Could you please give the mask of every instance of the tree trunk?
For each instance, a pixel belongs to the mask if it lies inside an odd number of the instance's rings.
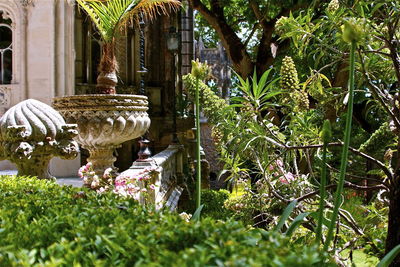
[[[390,198],[389,207],[388,228],[386,242],[385,254],[389,253],[394,247],[400,244],[400,188],[395,188],[392,192],[389,197]],[[391,267],[400,266],[400,256],[397,256],[394,261],[390,264]]]
[[[103,94],[116,94],[116,87],[118,80],[116,73],[118,69],[118,66],[115,55],[115,49],[114,51],[115,46],[114,41],[110,43],[104,43],[102,47],[102,55],[101,60],[99,66],[99,75],[97,79],[97,83],[96,88],[98,93]]]
[[[232,62],[234,70],[243,78],[250,77],[254,69],[254,64],[251,59],[251,58],[246,49],[246,46],[242,42],[242,41],[235,32],[229,25],[220,10],[215,10],[215,8],[212,10],[208,9],[201,1],[197,0],[190,0],[189,2],[192,8],[198,11],[216,31],[228,55]],[[215,12],[219,11],[219,13]]]

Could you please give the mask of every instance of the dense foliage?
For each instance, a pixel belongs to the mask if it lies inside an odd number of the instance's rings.
[[[291,58],[286,58],[281,70],[282,80],[271,78],[272,70],[267,72],[259,79],[255,76],[251,79],[244,80],[239,77],[239,97],[232,98],[230,105],[219,98],[202,82],[200,86],[204,114],[210,118],[210,122],[214,124],[214,131],[219,133],[217,142],[221,157],[225,164],[225,171],[232,182],[247,181],[244,193],[240,196],[225,202],[225,207],[233,211],[234,218],[255,226],[270,229],[278,224],[279,219],[286,206],[295,199],[299,202],[296,211],[291,215],[292,219],[306,211],[311,212],[302,223],[304,227],[294,236],[294,240],[308,244],[313,242],[317,219],[322,223],[324,237],[329,221],[325,218],[330,215],[330,209],[323,208],[323,219],[318,219],[315,213],[320,199],[318,187],[322,166],[327,163],[322,160],[322,138],[321,134],[324,110],[319,107],[307,108],[308,103],[304,100],[304,87],[300,88],[296,69]],[[377,256],[383,254],[381,243],[383,239],[381,227],[385,227],[387,210],[363,207],[365,217],[374,216],[379,219],[379,229],[361,216],[354,219],[351,204],[339,209],[341,229],[336,234],[335,243],[339,251],[342,246],[353,248],[364,247]],[[335,146],[341,146],[340,140],[343,136],[340,129],[343,125],[342,119],[333,126],[332,142],[326,155],[329,169],[328,183],[326,187],[327,194],[325,207],[332,208],[333,192],[336,187],[335,180],[338,176],[339,151]],[[344,194],[353,194],[353,190],[374,190],[385,189],[381,186],[364,187],[357,184],[358,179],[348,179],[345,184],[346,190]],[[361,164],[367,155],[352,148],[351,160]],[[187,75],[183,79],[192,96],[193,77]],[[385,205],[385,198],[381,198],[375,202],[380,206]],[[371,140],[371,145],[376,141]]]
[[[323,258],[314,247],[300,246],[292,246],[285,237],[277,233],[243,227],[241,223],[233,221],[216,221],[209,219],[193,222],[187,222],[178,215],[165,211],[156,212],[142,207],[133,200],[118,198],[114,195],[103,194],[70,187],[60,187],[52,182],[20,177],[0,176],[0,266],[76,266],[80,264],[86,266],[201,266],[209,265],[218,266],[319,266]]]
[[[208,217],[219,220],[226,220],[233,216],[233,212],[225,207],[225,202],[229,199],[230,195],[229,191],[221,189],[222,190],[202,190],[201,195],[201,204],[205,206],[201,209],[201,216]],[[188,204],[184,207],[186,211],[192,214],[195,212],[195,202],[193,198]]]
[[[292,12],[296,13],[303,8],[319,6],[315,3],[320,1],[302,0],[287,0],[283,1],[273,0],[188,0],[190,6],[196,10],[196,35],[204,40],[207,46],[215,46],[217,42],[221,42],[225,49],[232,63],[233,69],[243,77],[247,77],[251,76],[254,69],[260,74],[269,68],[274,62],[276,57],[280,58],[283,53],[288,47],[288,42],[278,42],[279,37],[274,33],[275,29],[275,23],[282,15],[288,15]]]
[[[203,112],[214,126],[213,132],[228,178],[233,182],[244,180],[248,186],[241,197],[227,201],[224,205],[234,211],[235,217],[255,226],[269,228],[279,223],[279,219],[286,206],[296,200],[298,204],[291,218],[299,218],[306,231],[293,238],[305,244],[316,238],[339,261],[345,260],[340,255],[342,250],[363,248],[380,257],[386,253],[394,259],[393,266],[400,266],[400,257],[388,252],[399,249],[400,179],[400,119],[399,91],[400,81],[400,6],[398,1],[378,0],[289,1],[191,0],[190,4],[197,12],[199,34],[210,44],[219,38],[231,59],[233,68],[237,73],[237,89],[228,103],[217,97],[205,83],[200,84]],[[193,77],[187,75],[183,80],[191,95],[194,87]],[[323,125],[329,125],[329,139],[323,129]],[[355,211],[356,207],[364,210],[363,217]],[[356,203],[356,199],[349,196],[360,196],[362,204]],[[375,226],[367,218],[379,220]],[[385,226],[386,239],[383,244]]]

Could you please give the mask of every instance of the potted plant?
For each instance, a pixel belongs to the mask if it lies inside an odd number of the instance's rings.
[[[95,25],[100,35],[102,43],[102,54],[99,66],[99,75],[97,79],[97,87],[98,93],[105,94],[116,94],[115,86],[117,82],[116,72],[118,71],[118,63],[115,56],[115,49],[116,35],[128,24],[138,22],[140,15],[151,19],[160,12],[166,15],[168,11],[178,8],[181,4],[179,0],[77,0],[78,6],[86,12]]]
[[[96,86],[97,94],[68,96],[54,98],[53,105],[64,117],[68,123],[74,123],[78,124],[79,135],[76,139],[81,146],[89,151],[90,155],[88,159],[92,164],[96,173],[101,174],[109,167],[114,168],[113,164],[116,159],[113,155],[114,150],[124,142],[142,136],[150,126],[150,120],[147,113],[148,101],[146,96],[138,95],[117,95],[116,91],[118,64],[115,54],[116,35],[129,24],[138,22],[140,15],[149,20],[159,13],[167,14],[169,11],[177,9],[181,4],[179,0],[76,0],[80,8],[84,10],[95,25],[101,37],[102,47],[102,54],[98,69],[99,73]]]

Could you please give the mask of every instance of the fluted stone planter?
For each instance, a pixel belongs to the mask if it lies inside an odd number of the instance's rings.
[[[79,146],[73,139],[77,134],[77,125],[66,124],[61,115],[51,107],[39,101],[33,99],[29,99],[19,103],[8,110],[0,119],[0,160],[7,159],[16,164],[19,176],[37,176],[38,178],[45,179],[54,178],[49,174],[48,167],[50,159],[55,156],[65,159],[72,159],[76,157],[79,152]]]
[[[148,101],[146,96],[132,95],[115,95],[100,94],[96,95],[78,95],[53,98],[53,107],[60,112],[67,122],[77,124],[79,133],[75,139],[81,146],[89,151],[90,155],[87,161],[92,163],[94,171],[101,176],[108,167],[115,168],[114,163],[116,159],[113,155],[114,150],[119,147],[123,142],[140,137],[147,131],[150,125],[150,120],[147,113],[148,107]]]

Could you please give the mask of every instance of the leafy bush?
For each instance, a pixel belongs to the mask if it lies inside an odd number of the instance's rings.
[[[313,247],[295,247],[289,243],[288,239],[277,233],[256,229],[249,229],[234,221],[216,221],[209,218],[194,222],[187,222],[177,215],[166,211],[156,212],[149,208],[142,207],[131,199],[116,198],[114,194],[101,194],[83,189],[68,187],[60,187],[53,182],[21,177],[0,176],[0,266],[76,266],[80,264],[84,266],[237,266],[320,266],[322,261],[328,259]]]
[[[225,201],[229,199],[230,193],[226,190],[202,190],[201,195],[201,202],[204,206],[201,213],[202,217],[210,217],[217,220],[219,219],[226,220],[234,214],[224,206]],[[188,207],[186,211],[192,214],[195,212],[195,201],[193,198],[190,202],[190,207]]]
[[[203,214],[211,217],[215,219],[227,219],[231,214],[224,206],[224,202],[228,199],[230,194],[229,191],[225,190],[204,190],[202,193],[202,201],[204,205]]]

